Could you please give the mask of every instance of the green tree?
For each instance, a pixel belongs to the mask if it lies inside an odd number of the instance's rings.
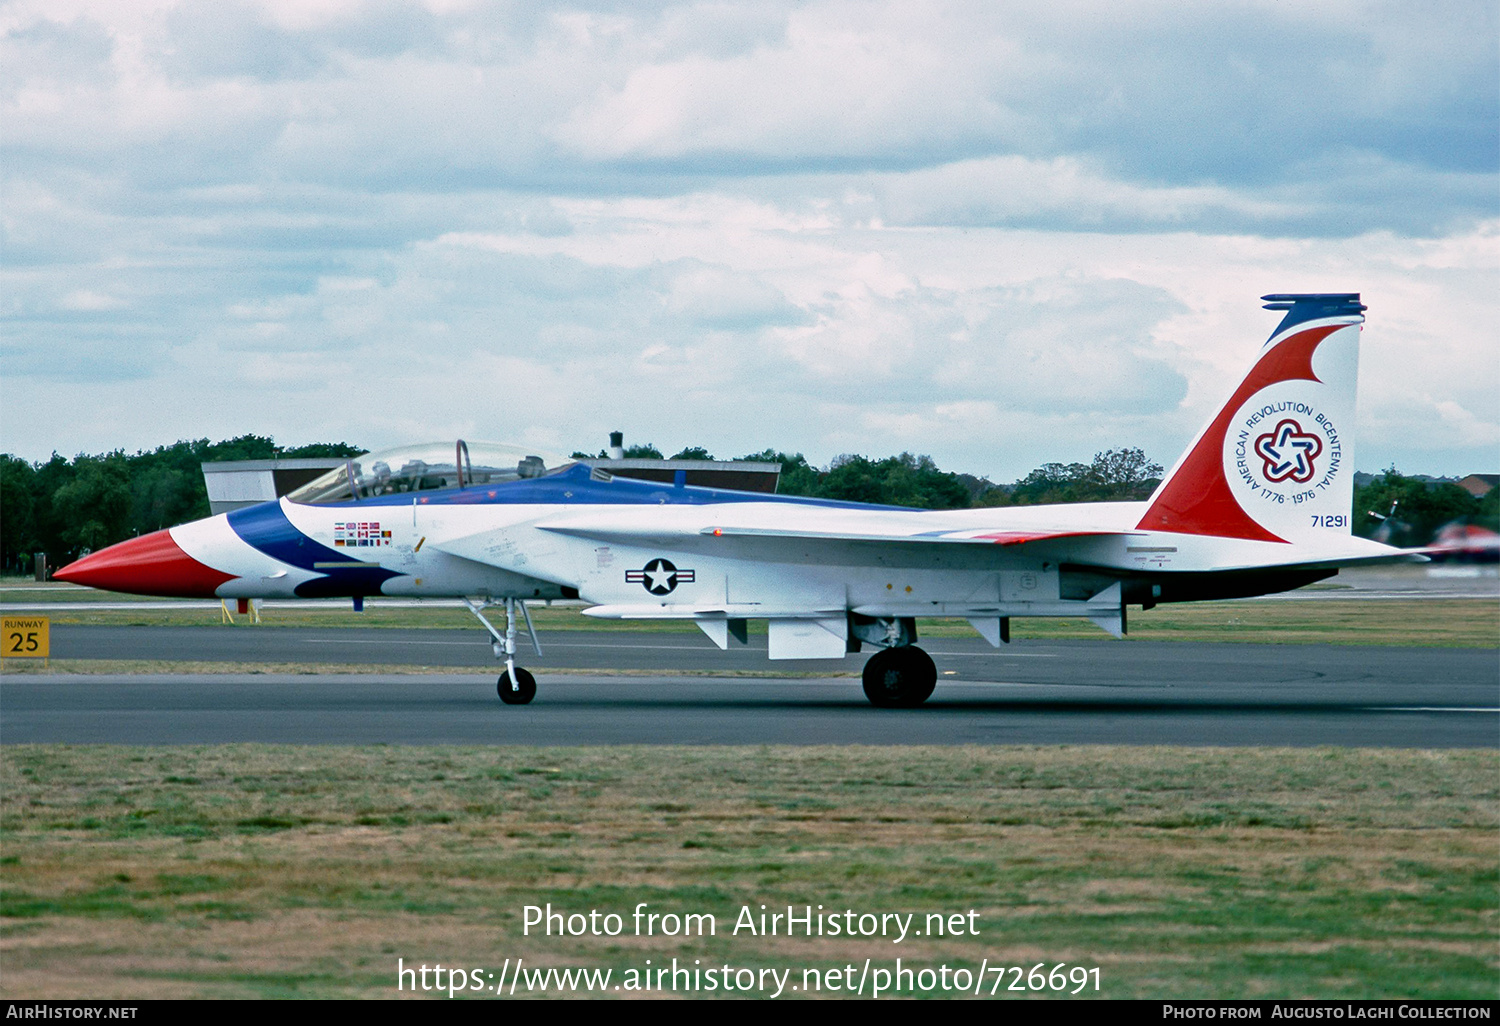
[[[23,573],[31,566],[31,554],[36,551],[37,539],[35,530],[34,499],[36,472],[29,463],[10,454],[2,454],[0,458],[0,568],[7,572]]]
[[[54,498],[59,491],[73,481],[77,471],[73,463],[55,452],[47,462],[36,466],[33,491],[35,535],[34,550],[49,553],[53,558],[53,564],[61,564],[64,555],[70,551],[63,537],[67,530],[67,521],[54,505]]]
[[[1471,522],[1495,531],[1500,531],[1500,486],[1492,489],[1478,501],[1476,511],[1473,515]]]
[[[61,538],[70,553],[95,550],[126,538],[132,501],[130,483],[123,453],[118,452],[102,457],[80,456],[75,462],[75,478],[53,495],[53,509],[65,525]]]
[[[1122,448],[1096,453],[1090,464],[1074,463],[1069,464],[1047,463],[1033,471],[1014,485],[1008,496],[1009,503],[1020,505],[1112,501],[1137,501],[1147,499],[1160,481],[1164,468],[1145,457],[1139,448]]]
[[[210,515],[201,463],[229,460],[351,456],[366,450],[344,443],[315,443],[280,451],[271,437],[248,434],[224,441],[184,440],[127,456],[123,451],[97,456],[81,454],[70,461],[55,453],[47,463],[32,465],[14,456],[0,457],[0,565],[9,570],[29,570],[33,551],[47,552],[56,566],[87,550]]]
[[[669,458],[675,460],[715,461],[715,457],[704,448],[700,446],[688,446]]]
[[[819,494],[821,475],[819,471],[810,465],[802,453],[791,455],[770,449],[740,457],[741,461],[779,464],[782,468],[777,487],[778,494],[798,496],[814,496]]]
[[[1082,502],[1079,494],[1081,485],[1088,473],[1088,466],[1080,463],[1062,464],[1053,462],[1044,464],[1016,482],[1010,492],[1011,504],[1023,505]]]
[[[209,508],[200,465],[212,445],[205,439],[195,442],[181,441],[125,458],[131,490],[130,534],[143,534],[208,515]]]
[[[139,468],[130,467],[130,490],[131,494],[130,525],[132,534],[145,534],[207,515],[210,511],[200,470],[188,471],[163,462],[155,462]]]
[[[644,445],[635,445],[624,448],[622,458],[629,459],[664,459],[661,451],[652,444],[648,443]],[[610,452],[606,449],[602,449],[594,455],[580,451],[574,451],[570,456],[574,459],[610,459]],[[696,458],[690,456],[682,458]]]
[[[843,454],[834,458],[827,472],[822,475],[816,495],[846,501],[870,503],[884,503],[888,501],[884,480],[878,464],[865,457],[853,454]]]
[[[1368,537],[1378,536],[1389,544],[1406,547],[1426,545],[1443,525],[1451,521],[1482,517],[1482,503],[1465,490],[1452,483],[1433,484],[1401,475],[1393,466],[1364,487],[1355,489],[1353,500],[1353,528],[1355,533]],[[1381,516],[1371,517],[1372,512]]]
[[[1006,491],[987,478],[958,472],[955,477],[968,491],[970,497],[969,506],[976,506],[999,505],[1004,503],[985,501],[991,492],[998,492],[1002,496],[1007,496]]]
[[[333,443],[313,443],[282,450],[279,454],[279,458],[350,458],[362,455],[369,450],[340,442]]]
[[[277,448],[272,437],[249,434],[211,444],[206,438],[193,443],[176,443],[183,445],[201,461],[211,462],[276,458]]]
[[[1100,501],[1119,501],[1142,500],[1147,499],[1161,481],[1163,466],[1149,460],[1140,448],[1109,449],[1096,454],[1089,468],[1088,479],[1090,486],[1097,491]]]
[[[970,491],[954,474],[940,471],[930,456],[905,453],[877,461],[858,455],[848,454],[836,457],[821,482],[819,494],[826,498],[932,509],[950,509],[967,508],[970,504]]]

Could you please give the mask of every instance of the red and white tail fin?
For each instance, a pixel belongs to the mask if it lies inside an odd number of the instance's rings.
[[[1277,294],[1263,297],[1267,309],[1286,311],[1285,317],[1262,349],[1250,371],[1157,488],[1139,525],[1141,529],[1278,542],[1303,542],[1350,530],[1353,477],[1352,450],[1359,333],[1365,308],[1357,294]]]

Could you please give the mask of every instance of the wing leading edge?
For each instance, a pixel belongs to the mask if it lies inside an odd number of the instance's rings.
[[[1013,546],[1048,540],[1085,537],[1128,536],[1142,533],[1112,530],[1042,529],[1020,530],[990,529],[970,529],[942,531],[898,532],[877,529],[813,530],[741,526],[708,526],[677,531],[653,530],[645,533],[604,523],[590,524],[571,521],[564,524],[538,524],[539,529],[556,533],[607,540],[645,544],[692,537],[715,537],[757,539],[819,540],[858,543],[898,544],[903,543],[930,544],[934,543]]]

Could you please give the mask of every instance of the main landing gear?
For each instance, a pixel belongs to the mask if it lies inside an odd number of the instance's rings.
[[[497,695],[504,704],[527,705],[536,695],[536,682],[534,676],[524,668],[515,665],[517,634],[516,612],[518,608],[537,656],[541,656],[542,652],[524,601],[511,597],[507,597],[502,601],[507,625],[503,634],[482,614],[486,604],[464,599],[465,604],[489,631],[493,639],[492,648],[496,656],[505,658],[506,670],[497,680]]]
[[[872,704],[881,708],[909,708],[921,705],[935,691],[937,668],[928,654],[914,644],[917,639],[916,620],[910,617],[871,617],[850,612],[849,620],[849,652],[859,652],[862,642],[880,647],[868,660],[863,671],[863,690]]]
[[[936,683],[937,669],[931,657],[922,649],[908,645],[882,649],[870,657],[863,670],[863,690],[872,704],[882,708],[908,708],[920,705],[933,693]]]

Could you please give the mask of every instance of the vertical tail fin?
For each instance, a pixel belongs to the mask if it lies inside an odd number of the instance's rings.
[[[1353,476],[1352,443],[1359,334],[1365,308],[1356,294],[1279,294],[1264,296],[1265,308],[1287,312],[1232,395],[1201,432],[1155,492],[1139,525],[1142,529],[1278,542],[1308,541],[1335,532],[1349,534]]]

